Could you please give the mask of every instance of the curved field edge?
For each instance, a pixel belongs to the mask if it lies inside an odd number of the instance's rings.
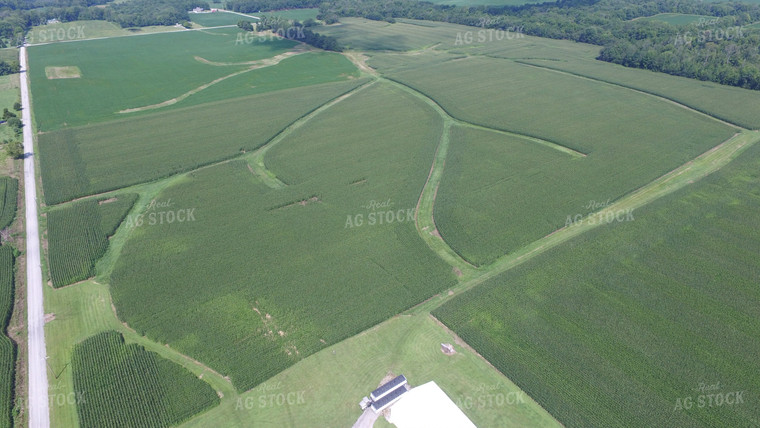
[[[50,205],[160,179],[237,157],[264,145],[285,127],[323,105],[362,84],[361,79],[279,91],[272,100],[272,94],[257,95],[153,114],[149,116],[121,120],[39,135],[41,173],[46,203]],[[277,121],[252,121],[251,117],[262,117],[266,114],[276,114]],[[230,134],[219,140],[219,127],[224,127]],[[195,120],[203,116],[207,122]]]
[[[760,241],[756,227],[760,197],[756,187],[760,150],[756,137],[734,148],[747,151],[717,172],[642,209],[636,221],[598,229],[462,295],[433,311],[438,317],[492,362],[568,425],[623,426],[635,421],[649,426],[666,419],[676,426],[751,426],[760,422],[758,407],[744,404],[755,401],[758,368],[756,358],[758,343],[750,339],[760,334],[757,304],[760,296],[755,286],[756,256]],[[727,406],[688,406],[689,400],[708,400],[706,394],[743,397]],[[710,383],[711,390],[699,389]]]
[[[587,78],[649,94],[669,100],[733,125],[749,129],[760,129],[760,119],[751,112],[760,110],[760,95],[756,91],[721,85],[710,82],[699,82],[692,79],[621,66],[604,62],[588,60],[566,61],[544,61],[533,59],[521,59],[516,62]]]
[[[169,347],[152,341],[139,335],[117,319],[112,305],[108,286],[89,280],[73,286],[56,289],[44,287],[46,311],[52,319],[45,326],[48,354],[48,365],[51,374],[49,380],[51,393],[66,397],[76,397],[71,362],[74,346],[89,337],[105,331],[117,331],[123,335],[127,344],[135,343],[184,368],[210,385],[220,397],[236,395],[236,393],[230,382],[214,371]],[[61,403],[55,402],[50,406],[51,426],[72,427],[80,426],[76,406],[65,400]]]
[[[119,316],[139,330],[160,341],[170,343],[229,376],[240,389],[250,388],[316,351],[376,324],[441,290],[454,279],[451,269],[424,246],[410,221],[440,133],[440,117],[391,85],[374,85],[344,100],[317,117],[321,118],[297,130],[271,152],[272,171],[291,185],[274,190],[263,185],[243,162],[231,162],[189,174],[186,179],[156,197],[194,208],[197,222],[135,230],[116,263],[111,280]],[[391,200],[394,206],[387,223],[372,224],[373,213],[362,207],[372,200]],[[165,291],[154,295],[151,303],[139,298],[145,288]],[[352,131],[336,135],[335,123],[352,123]],[[347,225],[347,216],[354,218],[361,213],[368,223]],[[152,252],[159,251],[164,261],[156,265]],[[170,300],[175,311],[161,310]],[[207,328],[226,319],[219,330]],[[136,264],[142,266],[141,273],[130,267]],[[364,185],[350,184],[363,177]],[[212,350],[226,348],[224,355]]]
[[[144,427],[166,427],[175,425],[219,404],[220,399],[211,386],[180,366],[137,344],[125,344],[123,334],[110,330],[96,334],[75,345],[72,356],[72,371],[74,375],[74,388],[80,399],[76,403],[81,427],[118,427],[127,424]]]

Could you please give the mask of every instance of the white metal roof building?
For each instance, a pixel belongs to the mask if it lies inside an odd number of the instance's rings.
[[[400,428],[477,428],[462,411],[435,382],[431,381],[408,391],[395,403],[390,408],[390,414],[387,420]]]

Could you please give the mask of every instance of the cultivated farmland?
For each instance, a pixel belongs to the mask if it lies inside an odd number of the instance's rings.
[[[108,246],[108,239],[126,216],[137,198],[138,194],[124,194],[114,198],[90,199],[55,208],[47,213],[48,220],[49,264],[52,283],[54,287],[61,287],[93,276],[96,262],[105,252]]]
[[[0,177],[0,230],[10,226],[14,219],[16,214],[18,191],[18,182],[15,178],[9,177]]]
[[[181,367],[136,344],[125,344],[122,335],[115,331],[107,331],[91,337],[76,346],[72,358],[72,368],[74,376],[74,388],[82,399],[76,404],[81,427],[105,428],[110,427],[168,427],[183,421],[194,415],[219,403],[219,398],[210,386]]]
[[[390,77],[418,90],[433,99],[455,118],[481,126],[535,137],[561,149],[567,148],[577,151],[576,155],[550,156],[538,161],[530,144],[522,143],[515,158],[515,144],[497,134],[454,130],[451,141],[453,157],[446,163],[453,173],[445,173],[438,192],[439,203],[434,208],[439,231],[452,248],[467,260],[477,265],[486,264],[566,225],[568,216],[586,215],[594,209],[585,207],[591,201],[613,201],[669,171],[730,137],[736,129],[653,97],[618,87],[545,70],[535,69],[506,60],[476,57],[448,62],[445,56],[436,55],[437,61],[426,60],[423,53],[420,67],[407,66],[406,70],[390,73]],[[384,57],[378,54],[372,61],[383,72]],[[484,157],[498,165],[484,170]],[[513,88],[505,93],[498,92],[499,88]],[[519,170],[510,170],[510,165],[519,165]],[[479,155],[466,154],[474,149]]]
[[[14,261],[13,248],[6,246],[0,246],[0,428],[12,427],[13,392],[15,383],[15,359],[16,352],[15,344],[5,335],[13,309],[14,293]]]
[[[720,171],[637,212],[636,220],[598,229],[580,237],[498,277],[441,307],[434,314],[567,426],[654,426],[666,421],[669,426],[721,427],[754,426],[760,423],[760,407],[753,404],[758,400],[760,337],[760,293],[757,286],[757,255],[760,251],[760,147],[756,144]],[[721,405],[708,406],[708,394],[721,394]],[[731,392],[732,404],[723,401]]]
[[[267,59],[291,50],[296,44],[285,39],[264,40],[253,43],[235,43],[240,30],[235,27],[214,30],[156,34],[150,36],[109,38],[72,43],[59,43],[30,47],[30,72],[32,95],[36,106],[35,115],[39,132],[112,120],[121,116],[118,111],[158,104],[175,98],[212,81],[249,68],[248,62]],[[45,67],[77,66],[82,72],[79,79],[48,79],[44,73]],[[167,108],[193,105],[178,103]],[[217,61],[230,65],[218,66]],[[139,51],[139,61],[135,55]]]
[[[545,61],[537,59],[526,59],[520,61],[542,67],[564,71],[604,82],[608,82],[666,98],[734,124],[751,129],[760,129],[760,118],[756,113],[760,107],[760,94],[755,91],[708,82],[698,82],[692,79],[626,67],[601,61],[581,59],[572,59],[560,61]]]
[[[417,236],[412,215],[440,135],[440,118],[418,100],[391,86],[375,84],[340,102],[282,140],[272,149],[270,170],[290,186],[274,190],[262,184],[243,161],[236,161],[195,172],[157,196],[158,201],[171,199],[179,207],[194,208],[195,222],[136,228],[124,248],[111,278],[114,300],[119,316],[140,332],[200,360],[229,378],[239,390],[246,390],[317,351],[353,335],[421,301],[453,283],[455,275]],[[337,124],[354,126],[351,132],[334,133]],[[152,293],[150,301],[143,299],[146,292]]]
[[[47,133],[39,136],[41,172],[46,202],[52,205],[78,197],[117,189],[128,185],[146,182],[233,157],[261,146],[293,121],[363,82],[357,79],[352,81],[318,85],[281,91],[274,94],[251,96],[178,110],[158,113],[148,116]],[[220,136],[219,129],[225,129],[224,135]]]

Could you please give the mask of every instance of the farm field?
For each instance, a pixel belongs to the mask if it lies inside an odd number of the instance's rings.
[[[224,400],[221,405],[179,426],[183,428],[204,428],[212,424],[220,428],[243,428],[253,425],[265,428],[299,427],[305,424],[321,427],[350,427],[362,413],[356,402],[377,387],[380,380],[390,372],[405,375],[413,387],[434,380],[478,427],[558,427],[559,423],[502,375],[468,349],[455,344],[456,354],[448,357],[440,351],[440,343],[455,343],[455,338],[427,315],[401,315],[390,319],[367,331],[323,350],[289,368],[250,391],[241,394],[234,400]],[[270,397],[302,393],[303,400],[281,405],[270,405]],[[374,427],[386,426],[395,427],[380,417]]]
[[[256,16],[275,16],[280,17],[286,19],[290,19],[302,21],[302,22],[310,18],[315,20],[319,12],[319,8],[304,8],[302,9],[289,9],[272,11],[264,12],[257,13]]]
[[[15,372],[16,350],[15,345],[5,333],[13,310],[14,292],[14,260],[13,249],[8,246],[0,246],[0,428],[12,427],[12,419],[13,397],[15,381]]]
[[[31,85],[38,131],[46,132],[62,128],[102,122],[124,116],[118,111],[162,103],[220,78],[253,67],[242,63],[270,58],[293,49],[295,43],[284,39],[246,44],[235,44],[239,28],[225,28],[210,30],[158,34],[142,37],[123,37],[93,40],[74,43],[56,43],[29,48]],[[81,71],[81,77],[73,79],[47,79],[45,69],[53,66],[77,66]],[[170,109],[189,105],[179,102],[166,108]],[[214,65],[214,62],[222,62],[229,65]],[[170,44],[173,49],[165,49]]]
[[[192,356],[227,376],[239,390],[247,390],[319,350],[358,333],[419,302],[455,282],[454,272],[418,239],[412,216],[440,134],[440,120],[420,102],[388,85],[375,85],[350,96],[283,139],[272,151],[271,171],[290,186],[274,190],[262,185],[243,161],[236,161],[198,171],[157,195],[156,200],[174,200],[177,207],[194,208],[195,222],[135,229],[124,247],[110,280],[117,314],[139,332]],[[335,134],[335,123],[351,123],[355,128],[349,132]],[[149,303],[142,298],[149,289],[153,296]],[[312,166],[307,171],[298,168],[305,163]]]
[[[15,178],[7,177],[0,177],[0,230],[1,230],[11,225],[15,217],[17,208],[18,182]]]
[[[477,148],[479,156],[465,155],[465,151],[484,143],[483,133],[453,131],[452,150],[461,154],[448,160],[447,165],[453,172],[444,172],[435,209],[436,224],[441,235],[458,254],[475,265],[484,265],[566,225],[568,216],[586,215],[594,211],[594,207],[586,207],[590,201],[613,201],[671,170],[732,136],[736,129],[649,96],[621,88],[540,69],[530,69],[511,61],[476,57],[446,62],[445,56],[432,63],[421,58],[421,67],[408,66],[404,71],[387,73],[389,77],[415,88],[433,99],[455,118],[491,128],[536,137],[587,156],[569,156],[530,162],[531,145],[520,144],[518,159],[528,163],[515,162],[514,145],[498,143],[498,136],[491,135],[489,149]],[[383,72],[384,56],[377,55],[369,63]],[[498,164],[486,172],[483,168],[483,156]],[[519,88],[494,98],[495,88]],[[520,170],[510,171],[509,164],[520,165]],[[439,75],[440,79],[427,78],[432,73]]]
[[[94,427],[98,428],[131,426],[150,427],[166,427],[175,425],[202,411],[218,404],[219,398],[210,386],[181,367],[136,344],[125,344],[123,336],[117,331],[106,331],[91,337],[75,346],[72,357],[72,370],[74,378],[74,389],[84,398],[76,403],[81,427]]]
[[[230,25],[237,25],[238,21],[245,20],[251,22],[256,22],[253,16],[259,16],[256,14],[246,14],[244,15],[252,15],[247,17],[240,14],[222,11],[203,13],[189,13],[190,21],[203,27],[212,27]]]
[[[128,213],[138,196],[137,194],[124,194],[117,197],[84,200],[52,209],[47,214],[47,235],[49,246],[48,255],[50,275],[53,287],[62,287],[94,276],[96,261],[106,252],[109,237],[113,235]]]
[[[760,129],[760,118],[753,112],[760,108],[760,94],[756,91],[706,82],[644,70],[629,68],[601,61],[583,59],[560,61],[547,61],[526,59],[520,61],[526,63],[588,77],[597,80],[627,87],[666,98],[734,124],[750,129]]]
[[[757,165],[746,165],[743,173],[690,185],[756,140],[758,134],[738,128],[760,122],[749,112],[735,108],[755,104],[754,94],[696,81],[657,74],[631,74],[630,85],[605,63],[594,61],[600,47],[525,36],[498,42],[457,44],[458,36],[480,28],[412,20],[395,23],[341,18],[341,24],[315,28],[354,49],[342,55],[289,42],[260,39],[238,44],[239,29],[227,28],[54,44],[30,47],[37,142],[45,204],[42,208],[51,285],[44,289],[50,390],[54,394],[96,396],[92,403],[51,403],[51,427],[124,425],[202,427],[350,426],[361,414],[357,403],[386,375],[404,373],[414,387],[434,379],[479,427],[616,426],[636,419],[654,427],[672,399],[710,382],[751,391],[733,380],[756,382],[755,365],[738,367],[758,346],[728,355],[757,334],[757,291],[751,288],[755,236],[738,233],[755,224]],[[565,226],[610,204],[637,209],[616,223],[596,228]],[[671,418],[676,425],[709,426],[724,415],[683,412]],[[745,187],[737,193],[724,192],[702,212],[705,183]],[[517,404],[480,405],[490,395],[524,398]],[[757,417],[750,408],[726,418],[735,426]],[[232,19],[228,14],[207,14],[205,26]],[[462,335],[474,350],[431,316],[431,311]],[[737,282],[740,292],[719,294],[721,284]],[[457,353],[448,357],[439,350],[442,342],[454,343]],[[683,191],[644,208],[646,204],[682,185]],[[699,293],[686,293],[680,274],[697,286]],[[664,209],[688,196],[690,205]],[[735,213],[723,219],[720,203]],[[723,117],[727,124],[692,109]],[[276,401],[293,395],[295,403]]]
[[[113,122],[46,133],[39,136],[41,174],[47,204],[54,204],[80,197],[161,178],[197,167],[233,157],[261,146],[293,121],[360,84],[361,80],[342,82],[290,89],[271,94],[262,94],[170,111],[156,113],[150,116],[125,119]],[[224,138],[219,138],[219,129],[225,129]]]
[[[434,22],[399,19],[397,23],[391,24],[384,21],[376,21],[359,18],[341,18],[341,23],[317,27],[317,33],[335,37],[348,49],[357,50],[401,51],[416,50],[431,47],[449,39],[454,44],[458,31],[471,31],[477,28],[460,25],[438,23]]]
[[[63,42],[108,37],[118,37],[132,35],[150,34],[160,32],[183,31],[177,27],[161,26],[152,26],[136,28],[123,28],[113,22],[94,20],[80,20],[76,21],[65,22],[35,26],[31,28],[26,37],[29,44],[37,44]]]
[[[760,420],[757,398],[759,344],[755,339],[760,333],[756,256],[760,248],[760,189],[760,146],[754,145],[723,169],[638,211],[635,221],[597,229],[525,263],[440,307],[434,314],[567,426],[624,426],[633,423],[650,426],[665,420],[672,426],[755,426]],[[740,393],[743,401],[730,405],[696,406],[700,399],[707,403],[706,394]],[[696,405],[685,409],[686,400]]]

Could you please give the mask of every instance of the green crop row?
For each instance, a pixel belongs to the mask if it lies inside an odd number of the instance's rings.
[[[0,177],[0,230],[1,230],[11,225],[16,215],[18,191],[18,182],[15,178],[7,177]]]
[[[48,233],[50,270],[53,287],[59,287],[89,278],[94,275],[95,263],[105,252],[108,246],[108,237],[113,235],[137,199],[137,194],[123,194],[115,200],[103,198],[99,199],[90,199],[55,208],[48,212]]]
[[[158,179],[236,156],[261,146],[292,122],[330,100],[354,88],[363,82],[359,79],[346,82],[332,83],[279,91],[273,94],[257,95],[129,119],[41,134],[39,138],[41,172],[46,202],[51,205],[81,197]]]
[[[445,304],[433,313],[566,426],[670,426],[715,427],[757,426],[760,422],[757,386],[760,382],[760,290],[757,286],[757,256],[760,252],[760,146],[755,145],[721,170],[640,210],[634,221],[596,229],[491,280]]]
[[[13,307],[14,297],[14,261],[13,248],[6,246],[0,246],[0,428],[12,427],[12,418],[13,396],[15,380],[15,345],[6,335],[6,331]]]
[[[451,286],[456,279],[451,269],[426,246],[417,233],[412,217],[443,127],[439,116],[419,100],[390,85],[377,84],[360,91],[324,111],[272,147],[265,160],[270,171],[290,185],[275,190],[265,186],[242,160],[198,170],[156,196],[157,201],[171,201],[176,207],[194,208],[194,222],[136,226],[123,248],[111,278],[111,290],[119,317],[140,333],[202,361],[230,379],[238,390],[248,390],[313,353],[362,331]]]
[[[125,344],[123,336],[115,331],[106,331],[91,337],[76,345],[72,355],[72,366],[75,390],[80,399],[76,401],[81,428],[138,427],[168,427],[179,423],[202,411],[218,404],[220,399],[210,386],[180,366],[153,353],[136,344]]]

